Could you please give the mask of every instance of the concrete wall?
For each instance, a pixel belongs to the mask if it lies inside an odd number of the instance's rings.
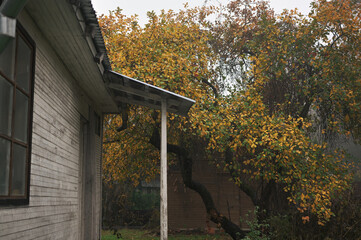
[[[19,18],[21,23],[36,43],[36,49],[33,126],[30,183],[30,200],[29,205],[19,206],[0,206],[0,239],[80,239],[83,235],[81,230],[86,226],[91,229],[84,229],[88,233],[86,239],[99,239],[100,233],[101,197],[101,137],[96,135],[94,129],[94,119],[93,104],[79,87],[76,81],[51,47],[49,43],[27,14],[23,12]],[[91,219],[84,219],[84,206],[90,208]],[[85,141],[81,140],[84,123],[87,129]],[[82,203],[91,197],[91,204],[86,205]],[[85,194],[84,189],[91,189],[91,195]],[[84,183],[84,175],[88,176],[88,182]],[[86,154],[80,154],[83,149]]]

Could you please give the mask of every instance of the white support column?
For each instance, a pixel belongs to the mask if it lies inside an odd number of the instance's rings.
[[[168,240],[168,222],[167,199],[167,104],[166,99],[162,99],[161,106],[161,152],[160,175],[160,192],[161,197],[160,206],[160,240]]]

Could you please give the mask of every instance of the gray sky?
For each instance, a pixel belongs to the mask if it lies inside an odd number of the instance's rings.
[[[158,14],[161,9],[167,10],[171,9],[176,11],[183,7],[184,3],[188,2],[190,6],[198,6],[203,4],[205,0],[139,0],[92,0],[93,5],[98,15],[103,14],[108,14],[108,11],[116,9],[118,6],[122,9],[124,14],[129,15],[137,14],[139,17],[139,21],[142,25],[148,21],[146,15],[147,11],[155,10]],[[311,0],[270,0],[270,4],[273,9],[278,13],[282,12],[283,9],[292,9],[296,8],[304,14],[308,13],[310,9],[309,7]],[[228,0],[209,0],[209,2],[217,4],[219,2],[224,4],[228,2]]]

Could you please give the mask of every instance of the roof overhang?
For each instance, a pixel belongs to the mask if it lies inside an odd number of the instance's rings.
[[[77,86],[81,89],[78,96],[82,105],[91,100],[94,108],[100,113],[117,112],[118,109],[107,89],[104,83],[103,75],[104,69],[111,69],[101,31],[93,8],[90,0],[39,0],[31,1],[29,0],[24,9],[20,13],[17,19],[30,34],[34,41],[37,42],[37,48],[46,53],[54,54],[55,53],[60,62],[54,62],[53,65],[63,64],[67,70],[60,73],[71,74],[66,76],[72,77]]]
[[[167,106],[167,112],[169,112],[184,116],[186,116],[189,110],[195,102],[194,100],[188,98],[163,89],[126,76],[113,71],[105,71],[104,75],[108,89],[109,89],[114,100],[120,108],[122,103],[125,103],[144,106],[159,110],[161,109],[161,104],[162,100],[166,100]]]

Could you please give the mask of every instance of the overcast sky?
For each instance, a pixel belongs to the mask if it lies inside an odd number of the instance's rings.
[[[138,0],[92,0],[93,5],[98,15],[103,14],[108,14],[109,10],[113,10],[120,7],[125,15],[130,15],[137,14],[139,17],[139,21],[142,25],[147,22],[146,12],[154,10],[158,13],[162,8],[166,10],[171,9],[176,11],[183,7],[184,3],[188,2],[190,6],[199,6],[203,4],[205,0]],[[296,8],[304,14],[308,13],[310,9],[309,7],[311,0],[270,0],[270,4],[273,9],[278,13],[282,12],[283,9],[292,9]],[[209,2],[217,4],[218,3],[226,4],[230,0],[209,0]]]

